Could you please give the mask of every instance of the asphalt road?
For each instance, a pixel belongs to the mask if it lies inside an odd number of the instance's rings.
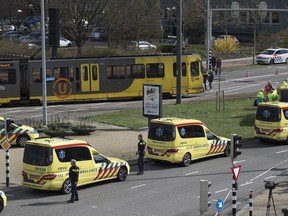
[[[206,215],[217,215],[216,203],[219,198],[226,202],[221,215],[231,215],[231,208],[232,198],[230,189],[232,184],[231,158],[217,157],[193,162],[189,167],[181,168],[177,165],[165,164],[150,162],[146,163],[146,170],[144,175],[136,176],[136,166],[132,164],[132,172],[125,182],[113,182],[100,183],[80,188],[79,192],[81,200],[72,205],[65,202],[69,199],[69,195],[60,195],[56,192],[44,192],[23,188],[12,189],[8,191],[9,205],[2,214],[11,216],[20,215],[24,216],[49,215],[69,215],[132,216],[136,215],[161,216],[194,216],[199,215],[199,187],[201,179],[206,179],[212,182],[212,205]],[[251,140],[242,144],[242,153],[237,160],[237,165],[241,165],[241,170],[238,182],[237,200],[239,209],[248,204],[248,193],[251,188],[255,194],[264,188],[264,181],[271,181],[280,182],[287,177],[288,149],[287,145],[272,143],[261,143],[256,140]],[[286,65],[273,65],[264,67],[234,71],[226,71],[221,74],[220,81],[220,87],[225,93],[225,97],[237,97],[241,95],[256,95],[257,90],[264,87],[269,79],[276,86],[286,78],[288,73]],[[93,103],[80,104],[48,105],[48,115],[51,116],[57,113],[68,113],[72,116],[81,115],[88,115],[128,108],[141,107],[142,101],[101,101]],[[0,108],[0,116],[11,117],[16,120],[22,121],[33,118],[42,118],[42,107],[22,107]],[[215,98],[216,90],[184,99],[182,101]],[[213,88],[218,89],[218,81],[215,80]],[[176,100],[164,100],[164,103],[170,103]]]
[[[199,187],[201,178],[212,182],[211,190],[212,194],[212,204],[208,212],[204,215],[217,215],[216,203],[219,198],[225,201],[225,207],[220,215],[231,215],[231,207],[232,199],[230,190],[232,183],[231,161],[230,158],[220,156],[193,162],[189,167],[179,167],[178,165],[157,163],[149,161],[145,165],[145,174],[140,176],[136,175],[137,168],[132,164],[132,172],[125,182],[118,182],[114,181],[99,183],[83,187],[79,189],[80,201],[73,204],[66,203],[70,195],[61,195],[57,192],[46,192],[23,188],[12,189],[7,192],[9,200],[9,205],[2,214],[12,216],[19,215],[23,216],[70,215],[77,215],[126,216],[132,216],[136,215],[143,216],[194,216],[199,215]],[[277,182],[287,178],[287,165],[288,161],[287,156],[288,149],[286,145],[276,144],[261,143],[255,140],[251,140],[242,144],[242,153],[237,160],[237,165],[241,165],[241,169],[238,181],[237,202],[238,200],[238,210],[248,203],[248,193],[251,188],[255,194],[264,188],[264,181],[268,180]]]

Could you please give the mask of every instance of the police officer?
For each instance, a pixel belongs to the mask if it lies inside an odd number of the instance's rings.
[[[138,136],[138,149],[136,153],[139,157],[138,158],[138,166],[139,170],[137,174],[137,175],[141,175],[144,174],[144,159],[146,146],[146,142],[143,140],[143,136],[144,135],[140,134]]]
[[[71,162],[71,166],[69,170],[69,176],[71,183],[71,196],[70,200],[66,201],[69,203],[74,203],[74,201],[79,201],[79,198],[77,190],[77,185],[79,177],[79,168],[76,164],[76,160],[74,159],[72,159]]]

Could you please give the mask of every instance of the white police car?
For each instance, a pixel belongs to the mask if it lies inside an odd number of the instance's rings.
[[[256,59],[257,64],[269,64],[284,63],[288,63],[288,49],[284,48],[279,48],[275,49],[273,48],[269,48],[271,49],[267,49],[257,56]]]

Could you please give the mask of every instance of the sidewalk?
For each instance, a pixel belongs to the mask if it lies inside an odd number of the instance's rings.
[[[275,209],[277,216],[283,216],[284,214],[281,209],[288,209],[288,178],[287,180],[276,185],[275,189],[272,190],[272,195],[274,200],[275,208]],[[267,210],[269,213],[269,209],[267,207],[268,201],[269,189],[265,189],[263,184],[263,189],[257,194],[253,196],[253,208],[252,215],[255,216],[265,216]],[[249,216],[249,208],[248,201],[249,203],[248,195],[247,193],[247,201],[246,199],[247,204],[242,210],[238,210],[237,215],[238,216]],[[270,204],[270,216],[275,216],[272,198]],[[285,216],[287,216],[288,215],[286,212]]]

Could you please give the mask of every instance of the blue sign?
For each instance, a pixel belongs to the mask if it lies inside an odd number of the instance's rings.
[[[219,199],[216,204],[216,209],[217,207],[218,212],[222,211],[224,207],[224,201],[220,199]]]

